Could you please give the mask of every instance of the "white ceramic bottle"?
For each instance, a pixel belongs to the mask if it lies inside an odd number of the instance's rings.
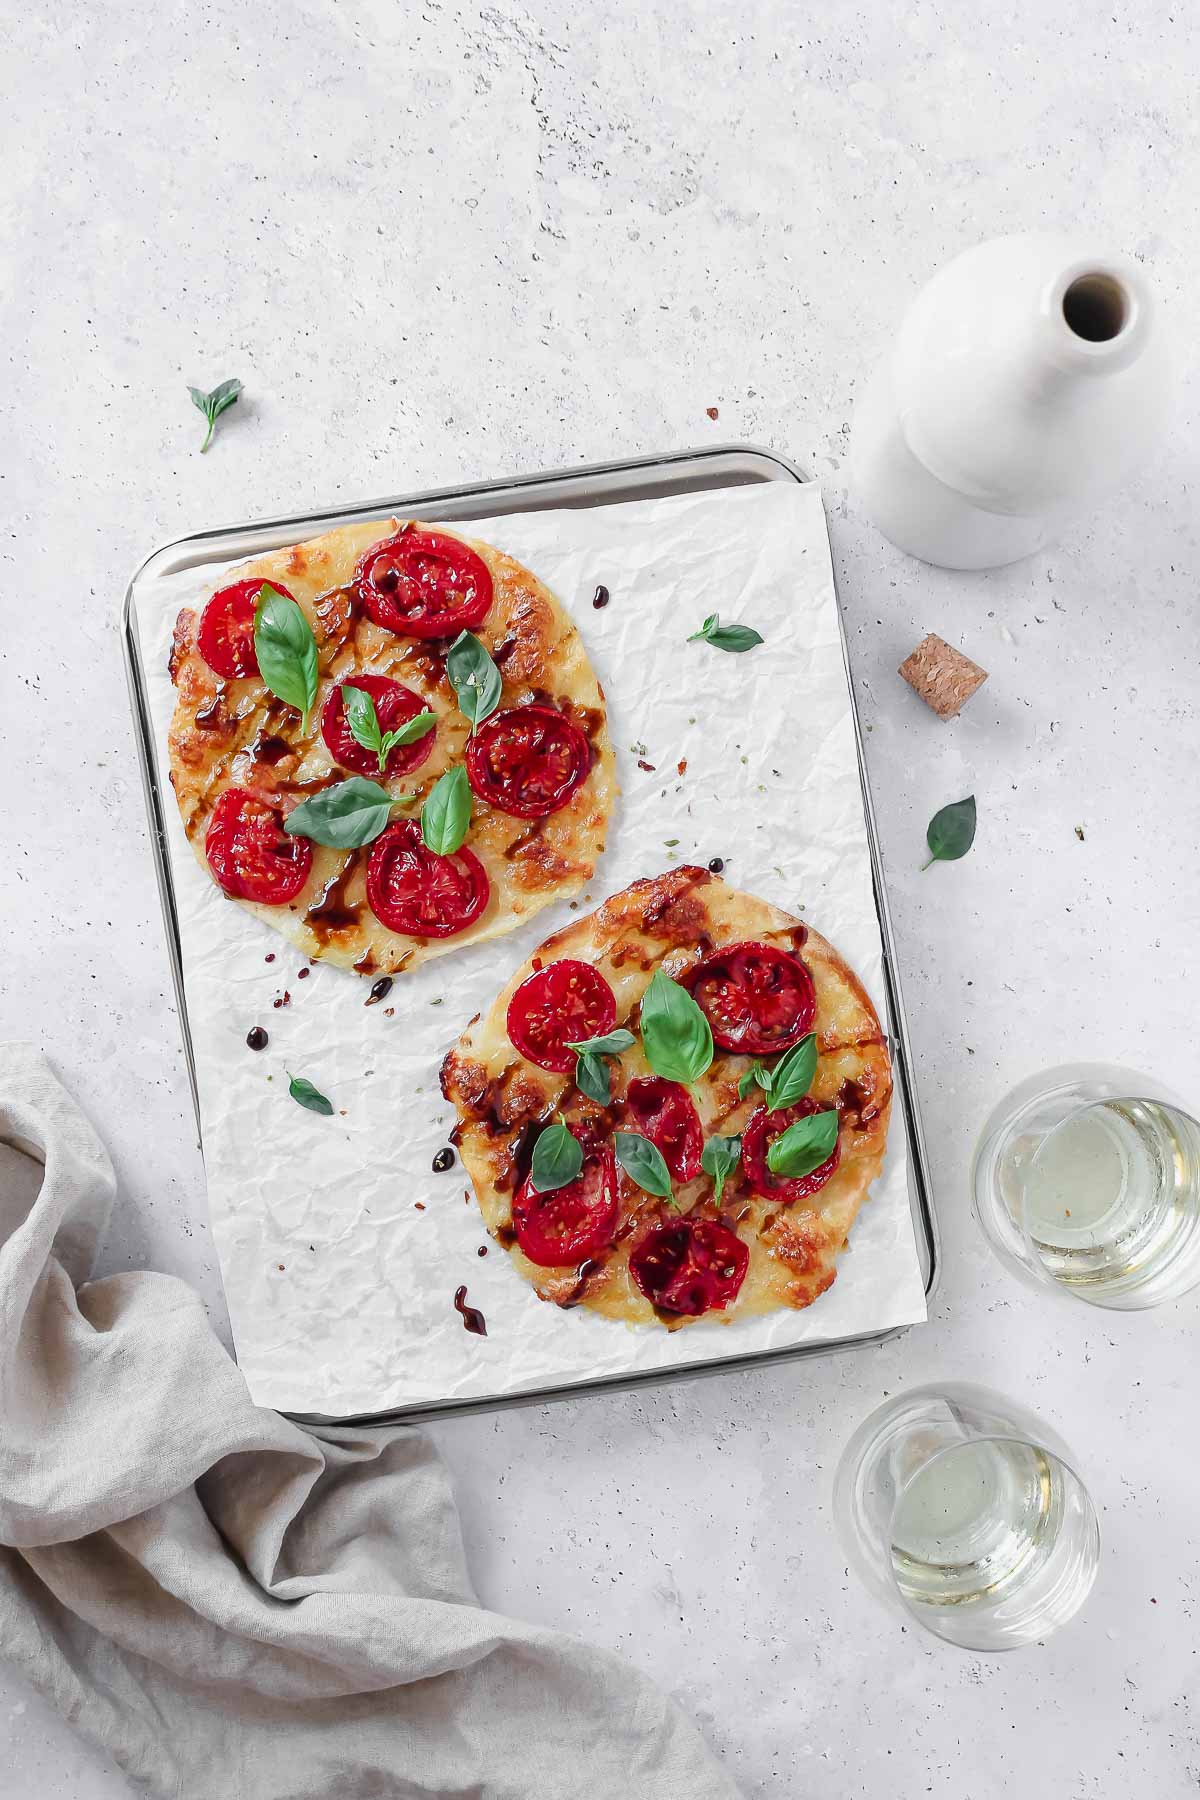
[[[1145,459],[1162,431],[1167,401],[1167,364],[1149,287],[1139,267],[1047,233],[1000,238],[965,252],[935,275],[910,307],[888,356],[873,376],[854,412],[849,473],[852,498],[888,538],[910,554],[942,566],[975,570],[1013,561],[1053,541],[1072,516],[1098,501]]]

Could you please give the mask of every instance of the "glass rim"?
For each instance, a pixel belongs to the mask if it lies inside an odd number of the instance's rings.
[[[1067,1062],[1036,1070],[1011,1087],[995,1105],[978,1133],[971,1159],[969,1179],[970,1206],[978,1226],[993,1253],[1029,1288],[1067,1306],[1079,1301],[1102,1309],[1105,1303],[1083,1291],[1066,1287],[1055,1279],[1036,1248],[1027,1222],[1026,1177],[1019,1177],[1020,1206],[1016,1211],[997,1194],[994,1161],[998,1146],[1009,1143],[1029,1111],[1074,1087],[1089,1083],[1111,1090],[1080,1097],[1045,1133],[1029,1160],[1032,1166],[1063,1129],[1082,1114],[1103,1105],[1141,1102],[1168,1107],[1200,1135],[1200,1116],[1165,1082],[1124,1065],[1093,1062]],[[983,1179],[990,1154],[994,1164]],[[1139,1310],[1135,1305],[1112,1310]]]
[[[944,1444],[912,1471],[897,1490],[895,1501],[889,1512],[885,1552],[886,1580],[900,1609],[925,1632],[966,1655],[993,1655],[1028,1647],[1037,1638],[996,1644],[985,1648],[965,1644],[937,1629],[904,1594],[896,1572],[894,1526],[901,1503],[915,1481],[942,1460],[961,1452],[965,1446],[983,1443],[1013,1444],[1042,1453],[1072,1478],[1086,1506],[1094,1539],[1097,1562],[1102,1542],[1099,1515],[1086,1480],[1064,1443],[1061,1448],[1013,1429],[973,1431],[959,1443]]]

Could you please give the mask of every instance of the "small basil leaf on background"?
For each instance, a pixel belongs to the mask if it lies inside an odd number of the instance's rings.
[[[447,657],[446,670],[457,696],[460,710],[470,722],[473,730],[494,712],[499,705],[502,688],[501,674],[482,641],[469,631],[463,631],[451,647]]]
[[[767,1105],[769,1111],[779,1110],[794,1104],[808,1093],[815,1075],[818,1060],[815,1034],[809,1033],[782,1057],[771,1072],[767,1089]]]
[[[763,643],[763,638],[755,629],[738,624],[721,626],[718,614],[712,614],[707,617],[699,630],[688,637],[687,642],[703,640],[717,648],[732,653],[744,653]]]
[[[465,767],[461,763],[445,771],[428,794],[421,811],[421,829],[423,842],[430,851],[440,855],[452,854],[460,848],[466,836],[471,817],[471,795]]]
[[[631,1047],[635,1041],[634,1034],[624,1028],[617,1028],[605,1035],[570,1043],[567,1047],[581,1054],[587,1053],[604,1056],[618,1054]]]
[[[583,1166],[583,1153],[581,1145],[564,1124],[553,1124],[543,1130],[535,1143],[530,1168],[530,1182],[536,1192],[545,1193],[561,1188],[577,1178]]]
[[[714,1136],[706,1141],[702,1154],[702,1168],[714,1181],[714,1199],[719,1204],[722,1198],[725,1182],[738,1166],[741,1158],[741,1136]]]
[[[290,1076],[289,1081],[289,1093],[292,1099],[306,1109],[324,1116],[331,1116],[334,1111],[333,1105],[307,1078]]]
[[[283,823],[287,834],[304,836],[320,844],[339,849],[356,848],[373,841],[387,825],[394,800],[384,789],[364,777],[354,776],[314,795],[289,813]]]
[[[640,1018],[642,1041],[647,1060],[658,1075],[687,1085],[698,1080],[710,1066],[713,1056],[713,1038],[707,1019],[691,995],[660,968],[655,973],[642,998]]]
[[[231,379],[222,383],[208,393],[189,385],[188,390],[193,403],[207,419],[207,431],[201,446],[201,454],[207,451],[213,435],[216,419],[236,402],[242,390],[241,380]]]
[[[271,693],[302,714],[301,730],[306,733],[309,728],[309,717],[316,698],[318,682],[318,662],[315,638],[305,614],[296,602],[266,582],[260,591],[255,609],[254,644],[260,673]]]
[[[824,1163],[832,1154],[838,1138],[838,1115],[835,1109],[816,1113],[795,1121],[770,1145],[767,1154],[768,1169],[774,1174],[786,1178],[796,1178],[810,1173]]]
[[[647,1193],[674,1201],[674,1197],[669,1171],[660,1151],[651,1141],[640,1134],[619,1131],[614,1134],[614,1148],[618,1162],[635,1183]]]
[[[976,834],[976,802],[973,795],[961,801],[945,806],[934,815],[927,828],[927,841],[931,854],[923,869],[927,869],[933,862],[958,860],[971,849]]]
[[[611,1101],[611,1080],[609,1066],[604,1056],[588,1052],[577,1054],[575,1074],[575,1085],[581,1092],[601,1106],[608,1106]]]

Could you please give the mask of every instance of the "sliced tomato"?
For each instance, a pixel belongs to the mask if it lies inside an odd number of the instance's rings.
[[[663,1078],[651,1077],[631,1080],[626,1095],[626,1103],[636,1131],[647,1138],[659,1149],[673,1178],[680,1181],[690,1181],[700,1175],[703,1138],[701,1122],[691,1096],[683,1085]]]
[[[660,1310],[692,1317],[728,1306],[738,1295],[749,1265],[748,1246],[727,1226],[720,1221],[686,1218],[655,1227],[642,1238],[630,1256],[629,1269],[639,1290]]]
[[[347,677],[330,692],[322,712],[321,731],[330,755],[342,766],[365,776],[379,778],[378,755],[357,742],[350,729],[342,695],[342,687],[349,686],[366,692],[374,703],[377,717],[383,734],[396,729],[426,709],[425,702],[412,690],[389,678],[355,674]],[[427,758],[435,743],[436,726],[431,725],[427,732],[410,744],[393,748],[387,757],[385,773],[389,778],[404,775],[415,769]]]
[[[612,1147],[580,1137],[585,1154],[581,1171],[574,1181],[547,1193],[537,1193],[527,1177],[513,1200],[513,1218],[518,1246],[532,1262],[550,1267],[574,1264],[597,1255],[612,1243],[618,1222],[616,1162]]]
[[[449,637],[482,624],[492,604],[493,586],[487,566],[471,548],[454,536],[407,527],[394,537],[370,548],[360,561],[355,576],[368,616],[378,625],[394,632],[423,639]]]
[[[771,1145],[793,1122],[821,1111],[837,1111],[806,1096],[793,1106],[769,1112],[765,1106],[759,1107],[752,1115],[744,1130],[742,1142],[742,1168],[752,1189],[764,1198],[786,1204],[810,1196],[826,1184],[837,1168],[840,1158],[840,1139],[828,1160],[804,1176],[788,1178],[772,1174],[767,1163],[767,1155]]]
[[[241,788],[229,788],[217,799],[204,841],[207,860],[219,885],[232,897],[267,905],[283,905],[298,894],[308,877],[312,860],[311,841],[284,833],[281,812],[259,797]]]
[[[477,796],[505,813],[524,818],[542,818],[564,807],[585,779],[591,764],[591,748],[583,732],[553,706],[529,704],[492,715],[468,742],[465,759],[470,785]]]
[[[204,607],[198,630],[198,648],[205,662],[218,675],[226,679],[239,679],[257,676],[259,671],[254,642],[254,620],[258,597],[264,585],[264,578],[260,577],[234,583],[217,591]],[[294,598],[279,582],[271,582],[272,587],[287,598]]]
[[[816,1010],[815,988],[807,967],[797,956],[761,942],[740,942],[714,952],[678,978],[689,989],[709,1021],[715,1043],[726,1050],[753,1055],[769,1055],[793,1046],[811,1029]]]
[[[575,1053],[568,1048],[570,1043],[605,1034],[615,1026],[616,1000],[608,983],[593,965],[573,959],[561,959],[531,974],[515,991],[507,1008],[506,1023],[509,1039],[521,1054],[544,1069],[570,1074],[575,1068]]]
[[[463,931],[480,916],[488,904],[490,886],[486,872],[474,854],[464,848],[450,855],[440,855],[426,848],[416,820],[400,820],[388,826],[374,842],[368,860],[366,882],[368,904],[372,912],[389,930],[421,938],[445,938]]]

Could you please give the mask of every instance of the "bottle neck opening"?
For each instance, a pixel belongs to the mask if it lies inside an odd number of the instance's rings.
[[[1062,316],[1069,330],[1077,337],[1089,343],[1104,344],[1118,338],[1129,322],[1133,307],[1132,297],[1118,276],[1102,271],[1090,271],[1075,278],[1067,286],[1062,299]]]

